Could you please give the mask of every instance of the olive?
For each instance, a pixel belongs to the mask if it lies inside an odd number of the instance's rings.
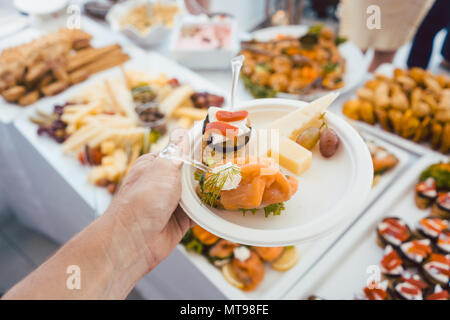
[[[338,136],[335,132],[335,131],[329,128],[326,128],[321,131],[320,136],[320,141],[319,143],[321,155],[327,158],[332,157],[336,152],[338,148],[340,141],[339,137]]]
[[[312,150],[315,146],[319,140],[320,136],[320,129],[316,127],[310,127],[301,133],[298,137],[296,141],[299,144],[305,148],[309,150]]]

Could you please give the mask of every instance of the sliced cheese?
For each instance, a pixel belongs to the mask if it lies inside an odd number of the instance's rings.
[[[273,149],[268,152],[268,156],[273,158],[283,167],[287,169],[297,175],[299,175],[306,171],[310,166],[312,158],[312,152],[304,148],[292,140],[286,137],[280,137],[279,146],[278,150]]]
[[[164,100],[162,100],[159,106],[160,110],[170,116],[172,115],[173,111],[183,104],[185,100],[189,99],[194,92],[194,90],[191,86],[187,85],[183,85],[174,89]]]
[[[330,93],[313,101],[306,106],[288,114],[266,126],[265,129],[272,129],[279,130],[279,135],[288,137],[294,140],[306,129],[310,127],[320,125],[320,116],[336,98],[339,95],[335,93]]]
[[[181,118],[185,117],[190,119],[194,121],[199,121],[205,119],[207,114],[208,114],[208,110],[195,108],[185,107],[180,107],[173,112],[173,116]]]

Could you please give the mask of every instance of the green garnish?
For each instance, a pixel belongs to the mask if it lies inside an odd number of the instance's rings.
[[[254,98],[268,98],[276,96],[277,92],[277,91],[269,87],[263,86],[257,84],[252,82],[250,78],[245,76],[242,76],[243,81],[244,85],[250,92]]]
[[[323,66],[323,70],[324,74],[328,74],[331,73],[336,70],[339,66],[339,64],[337,63],[328,62]]]
[[[196,239],[192,239],[190,242],[185,245],[186,250],[192,251],[197,253],[200,254],[202,253],[203,249],[203,244],[199,241]]]
[[[285,208],[284,203],[275,203],[264,207],[265,216],[266,218],[271,214],[275,215],[274,216],[282,214],[281,213],[281,211],[285,210]]]
[[[442,189],[449,190],[450,188],[450,162],[447,163],[442,162],[435,164],[430,166],[425,170],[421,174],[419,180],[423,181],[430,177],[432,177],[435,181],[438,189]]]
[[[318,35],[316,36],[320,35],[320,34],[322,30],[324,25],[322,24],[317,24],[315,25],[310,27],[307,33],[307,34],[314,35]]]
[[[255,65],[255,67],[254,71],[257,72],[266,72],[264,71],[272,72],[273,70],[272,68],[269,64],[265,63],[259,63]]]
[[[202,189],[206,191],[202,195],[202,201],[207,204],[211,206],[215,205],[219,199],[221,190],[222,190],[226,182],[234,176],[240,174],[240,168],[234,165],[233,166],[227,167],[223,169],[216,172],[212,173],[205,178]]]
[[[203,245],[194,235],[192,231],[192,229],[189,229],[184,236],[180,242],[182,244],[185,246],[186,250],[191,251],[193,251],[199,254],[203,253]]]
[[[254,208],[253,209],[249,209],[239,208],[238,210],[242,212],[244,217],[247,212],[252,212],[250,213],[254,214],[256,213],[258,209]]]
[[[194,174],[194,179],[197,181],[201,181],[201,180],[204,175],[204,173],[197,171],[195,171]]]
[[[337,36],[335,39],[335,43],[337,47],[338,46],[343,43],[345,43],[348,39],[345,37],[341,36]]]

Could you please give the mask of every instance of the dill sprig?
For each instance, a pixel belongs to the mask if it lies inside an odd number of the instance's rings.
[[[284,203],[275,203],[264,207],[265,216],[266,218],[271,214],[275,215],[274,216],[282,214],[281,213],[281,211],[285,210],[285,208]]]
[[[222,190],[226,182],[234,176],[240,174],[240,168],[235,165],[228,167],[213,173],[208,174],[203,183],[203,188],[204,192],[202,196],[202,201],[207,204],[211,206],[215,205],[219,199],[221,190]]]

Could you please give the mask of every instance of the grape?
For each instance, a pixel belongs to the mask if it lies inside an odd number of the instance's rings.
[[[335,131],[329,128],[325,128],[320,134],[320,143],[319,143],[321,155],[327,158],[328,158],[334,155],[336,152],[338,148],[340,141],[339,137],[338,136],[335,132]]]
[[[296,141],[299,144],[305,148],[309,150],[312,150],[319,140],[320,136],[320,129],[316,127],[310,127],[300,134]]]

